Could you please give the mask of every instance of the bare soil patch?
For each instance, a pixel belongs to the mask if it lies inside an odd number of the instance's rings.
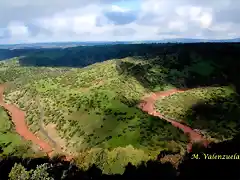
[[[6,84],[1,84],[0,87],[0,106],[1,106],[6,110],[7,110],[10,115],[13,122],[14,123],[16,132],[26,140],[33,141],[31,142],[39,146],[41,150],[45,153],[50,157],[52,157],[54,154],[54,149],[45,141],[34,134],[29,130],[27,125],[25,121],[25,112],[18,108],[16,105],[12,104],[6,104],[4,101],[3,95],[4,89],[6,86]],[[71,156],[67,156],[64,160],[71,160],[72,158]]]

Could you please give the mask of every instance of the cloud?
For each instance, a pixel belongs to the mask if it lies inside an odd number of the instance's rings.
[[[130,28],[121,28],[117,29],[114,29],[112,33],[113,33],[114,36],[131,36],[135,34],[136,32],[134,29]]]
[[[43,0],[39,1],[25,0],[1,0],[0,13],[0,43],[38,42],[45,41],[73,41],[106,40],[138,40],[170,38],[180,37],[185,38],[234,38],[240,36],[239,27],[240,29],[240,1],[234,0],[162,0],[130,0],[126,1],[120,0],[67,0]]]
[[[9,22],[8,29],[9,31],[11,36],[15,37],[28,36],[28,27],[23,24],[20,22],[11,22],[10,24]]]
[[[128,24],[135,21],[137,18],[137,12],[130,9],[120,7],[116,5],[112,5],[111,7],[106,9],[103,13],[104,16],[111,22],[115,25],[123,25]]]

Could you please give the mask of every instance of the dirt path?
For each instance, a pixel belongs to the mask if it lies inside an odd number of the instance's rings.
[[[40,112],[39,122],[39,126],[40,130],[39,131],[48,139],[50,143],[55,149],[57,148],[57,144],[48,134],[48,133],[44,128],[44,121],[43,123],[44,115],[44,111],[40,103],[39,97],[37,95],[36,100],[36,102]]]
[[[25,122],[25,113],[16,106],[12,104],[7,104],[4,102],[3,95],[5,85],[0,85],[0,106],[1,106],[7,110],[10,114],[12,118],[12,120],[15,125],[16,132],[27,140],[29,140],[33,142],[35,144],[39,145],[43,152],[47,153],[50,157],[53,151],[52,147],[47,143],[35,136],[28,128]]]
[[[35,135],[29,130],[25,121],[25,112],[20,109],[16,106],[12,104],[7,104],[4,102],[4,98],[3,93],[4,93],[4,89],[6,86],[6,84],[0,84],[0,106],[1,106],[6,110],[8,111],[12,118],[12,120],[15,126],[16,132],[25,139],[28,140],[32,141],[32,143],[37,144],[41,149],[44,152],[50,157],[52,157],[54,153],[54,148],[52,147],[46,142]],[[68,155],[62,160],[69,161],[73,159],[73,157]]]
[[[139,104],[139,108],[140,108],[144,111],[151,115],[160,117],[160,118],[165,120],[169,122],[174,126],[182,130],[184,133],[189,135],[190,139],[190,141],[187,147],[187,151],[190,152],[191,152],[192,148],[192,144],[195,142],[202,142],[205,147],[209,144],[208,143],[207,140],[204,139],[202,135],[192,129],[188,126],[182,124],[178,122],[173,119],[168,118],[159,112],[158,113],[155,109],[155,102],[157,99],[166,97],[171,95],[177,93],[183,92],[189,90],[187,89],[182,89],[184,90],[178,89],[171,89],[171,90],[160,92],[155,93],[151,94],[149,97],[144,98],[142,103]]]

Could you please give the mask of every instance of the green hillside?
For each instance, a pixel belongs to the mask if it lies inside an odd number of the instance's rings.
[[[167,116],[173,118],[177,121],[181,120],[185,123],[206,133],[209,139],[213,138],[219,141],[226,139],[232,139],[239,131],[240,123],[238,119],[240,111],[239,106],[239,99],[240,85],[238,80],[239,62],[235,60],[240,57],[238,44],[178,44],[156,45],[152,44],[148,46],[144,45],[113,46],[109,47],[111,56],[105,51],[99,61],[111,58],[116,55],[123,59],[115,59],[99,62],[95,59],[101,57],[102,47],[95,52],[93,59],[81,55],[87,65],[92,64],[83,68],[63,67],[69,60],[72,64],[68,66],[81,66],[81,59],[77,58],[79,52],[79,48],[71,48],[71,55],[67,56],[69,49],[63,49],[58,56],[58,50],[50,50],[39,59],[42,52],[37,50],[27,57],[28,66],[22,66],[20,56],[0,62],[0,82],[9,84],[4,93],[5,99],[8,103],[14,103],[26,112],[26,121],[32,131],[44,136],[40,131],[40,126],[44,127],[48,134],[66,153],[74,155],[78,166],[86,169],[94,163],[106,173],[123,173],[125,165],[130,162],[136,165],[143,161],[156,158],[160,151],[167,150],[183,154],[186,150],[188,138],[183,132],[164,120],[148,115],[137,107],[143,97],[152,92],[161,91],[173,88],[201,88],[159,99],[156,103],[158,110]],[[41,59],[48,54],[53,61],[41,63]],[[41,106],[44,113],[43,124],[40,120],[39,106]],[[94,52],[94,47],[85,47],[86,52]],[[34,64],[35,61],[43,67],[29,66]],[[126,49],[121,56],[119,47]],[[131,53],[126,52],[129,46],[131,46]],[[40,105],[36,102],[37,96],[40,100]],[[58,65],[58,58],[62,61]]]
[[[81,166],[96,161],[90,156],[100,156],[98,151],[106,153],[106,158],[100,161],[107,161],[106,163],[113,161],[119,161],[119,154],[121,154],[120,162],[115,162],[116,165],[104,166],[106,172],[122,172],[124,167],[129,161],[135,163],[151,158],[155,158],[160,151],[165,149],[175,151],[183,151],[187,142],[187,137],[179,130],[163,120],[150,116],[139,109],[136,106],[139,101],[144,94],[149,93],[149,89],[144,88],[141,83],[132,76],[121,74],[117,71],[118,66],[114,60],[98,63],[82,69],[72,68],[57,76],[51,76],[50,68],[43,68],[41,70],[34,68],[14,67],[9,60],[11,70],[16,72],[17,79],[12,82],[5,94],[5,99],[9,102],[18,104],[20,108],[27,112],[27,122],[33,132],[39,131],[39,108],[36,102],[36,95],[40,98],[41,105],[44,110],[44,125],[52,124],[56,125],[56,131],[61,140],[60,144],[66,148],[68,153],[77,154],[81,152],[79,159],[86,159],[78,161]],[[145,62],[128,58],[121,61],[132,63],[134,65],[147,63]],[[56,69],[55,72],[63,72],[62,68]],[[14,75],[10,77],[14,80]],[[87,157],[82,157],[85,153]]]
[[[177,121],[182,121],[184,122],[193,128],[199,129],[204,131],[209,137],[219,139],[217,140],[232,139],[239,131],[239,124],[240,106],[236,98],[237,94],[232,87],[224,86],[222,87],[212,87],[192,89],[187,91],[171,95],[164,98],[160,99],[156,102],[156,106],[159,112],[163,113],[166,117],[171,118]]]
[[[8,114],[0,107],[0,156],[2,157],[12,155],[22,157],[27,157],[33,155],[33,151],[31,143],[24,140],[15,132],[14,127],[9,118]]]

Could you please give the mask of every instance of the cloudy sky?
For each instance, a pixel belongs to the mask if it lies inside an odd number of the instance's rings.
[[[235,38],[240,36],[240,0],[0,0],[0,44],[13,43],[45,42],[54,41],[95,41],[148,40],[157,40],[165,38],[199,38],[216,39]]]

